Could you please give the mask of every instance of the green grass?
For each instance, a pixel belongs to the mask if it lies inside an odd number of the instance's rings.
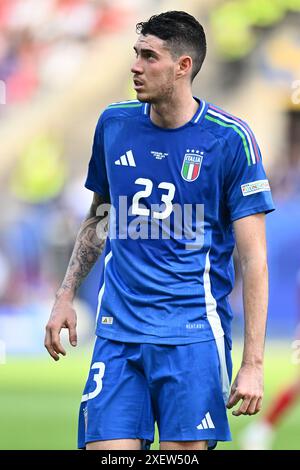
[[[292,381],[300,371],[298,366],[293,365],[291,359],[292,351],[290,343],[283,343],[269,342],[266,349],[265,364],[265,390],[262,413],[255,416],[244,416],[234,417],[229,410],[228,416],[232,433],[232,442],[218,444],[218,449],[227,450],[234,450],[238,449],[239,435],[243,428],[247,425],[258,419],[266,410],[271,398],[277,395],[277,393]],[[278,426],[273,447],[274,450],[285,450],[300,449],[299,431],[300,429],[300,399],[295,407],[289,410]],[[233,379],[240,363],[241,353],[241,347],[237,347],[233,352],[234,370]]]
[[[56,363],[45,357],[41,359],[9,359],[6,365],[0,365],[0,449],[76,449],[77,418],[81,394],[87,375],[91,353],[91,350],[73,351]],[[264,408],[272,396],[286,383],[294,377],[297,371],[290,361],[291,350],[289,344],[279,343],[270,343],[266,353],[265,395]],[[299,435],[300,421],[300,400],[297,405],[285,418],[279,426],[274,449],[300,449]],[[239,432],[248,423],[253,421],[257,417],[234,417],[229,414],[233,438],[233,443],[218,444],[218,449],[237,449]],[[233,357],[236,371],[241,356],[241,350],[238,345],[233,352]],[[158,439],[156,439],[153,449],[158,449]]]

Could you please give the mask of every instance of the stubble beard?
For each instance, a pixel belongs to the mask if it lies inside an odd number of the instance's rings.
[[[143,98],[144,97],[138,97],[138,99],[142,102],[147,102],[151,104],[157,105],[163,103],[167,103],[171,101],[174,95],[174,91],[175,87],[174,82],[173,80],[168,80],[163,85],[159,84],[157,88],[157,92],[154,92]]]

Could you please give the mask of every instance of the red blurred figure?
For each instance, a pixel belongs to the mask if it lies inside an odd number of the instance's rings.
[[[297,292],[297,306],[298,322],[296,330],[296,336],[295,341],[293,344],[295,350],[293,359],[293,363],[297,363],[298,365],[297,375],[295,379],[279,392],[273,399],[264,417],[248,426],[241,437],[241,446],[243,450],[266,450],[271,449],[273,443],[277,428],[280,422],[287,414],[297,403],[300,396],[300,355],[299,351],[300,347],[300,269],[298,272],[296,288]]]

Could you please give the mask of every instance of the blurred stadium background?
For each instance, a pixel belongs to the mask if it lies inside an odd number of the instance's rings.
[[[50,313],[54,294],[63,277],[78,227],[90,204],[92,195],[83,188],[95,125],[100,112],[110,102],[134,98],[129,69],[134,57],[132,47],[135,40],[135,23],[155,13],[172,9],[184,9],[195,15],[206,27],[208,38],[208,57],[194,87],[194,94],[213,102],[248,121],[258,138],[272,186],[277,211],[267,218],[270,282],[270,300],[266,357],[266,403],[284,384],[300,373],[293,348],[297,323],[300,317],[300,0],[192,0],[188,2],[159,0],[0,0],[0,197],[1,202],[0,237],[0,449],[76,449],[77,412],[92,352],[98,271],[97,265],[80,290],[77,302],[79,322],[79,345],[57,364],[51,361],[43,347],[44,327]],[[300,402],[279,426],[274,449],[300,449]],[[243,326],[239,271],[237,262],[237,286],[231,299],[235,314],[233,328],[235,339],[233,353],[236,370],[240,361]],[[238,449],[240,429],[257,417],[231,417],[233,442],[217,448]]]

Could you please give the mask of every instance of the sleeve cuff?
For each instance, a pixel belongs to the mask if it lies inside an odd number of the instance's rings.
[[[249,208],[244,210],[235,212],[236,213],[231,214],[231,222],[233,222],[236,220],[252,215],[260,213],[264,213],[267,214],[275,210],[274,206],[269,205],[267,206],[261,206],[253,208]]]

